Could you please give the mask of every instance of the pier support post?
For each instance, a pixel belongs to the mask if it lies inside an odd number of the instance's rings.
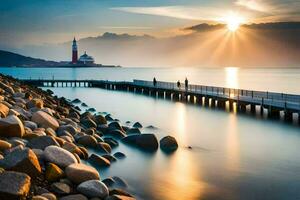
[[[202,105],[203,103],[203,101],[202,96],[196,96],[196,103]]]
[[[226,107],[226,101],[219,99],[218,101],[217,99],[217,104],[218,108],[225,109]]]
[[[284,120],[287,122],[293,122],[293,112],[286,110],[284,112]]]
[[[229,111],[233,111],[234,109],[234,101],[230,100],[229,101]]]
[[[250,110],[252,114],[255,114],[256,112],[256,105],[254,104],[250,104]]]
[[[204,101],[204,106],[209,106],[209,99],[206,95]]]
[[[276,109],[272,107],[269,107],[268,112],[268,117],[272,119],[279,119],[280,117],[280,110]]]
[[[214,108],[216,107],[216,100],[212,98],[211,99],[211,107]]]

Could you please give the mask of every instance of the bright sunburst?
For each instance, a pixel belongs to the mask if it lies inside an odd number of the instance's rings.
[[[224,20],[227,25],[228,30],[232,32],[233,32],[237,31],[241,24],[244,23],[244,18],[236,13],[232,12],[230,12],[225,18]]]

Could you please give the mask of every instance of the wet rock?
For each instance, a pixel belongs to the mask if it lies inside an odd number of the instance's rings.
[[[51,193],[47,192],[49,193],[44,193],[39,196],[42,196],[48,199],[49,200],[57,200],[56,196],[52,193]]]
[[[78,113],[76,112],[70,112],[68,116],[70,118],[80,119],[80,117]]]
[[[130,197],[132,197],[132,195],[131,195],[125,191],[120,189],[113,189],[109,191],[109,195],[120,195]]]
[[[90,108],[86,110],[89,112],[96,112],[96,109],[94,108]]]
[[[105,117],[101,115],[96,115],[95,117],[95,121],[97,124],[98,125],[107,124],[107,121]]]
[[[36,137],[30,140],[29,139],[28,147],[29,147],[33,149],[40,149],[44,150],[47,147],[52,145],[59,146],[61,146],[58,143],[53,137],[49,136],[39,136],[41,137]]]
[[[26,173],[27,174],[33,178],[36,178],[41,172],[41,168],[38,160],[37,157],[33,151],[29,149],[18,149],[14,151],[5,156],[4,159],[0,160],[0,167],[5,168],[3,169],[9,170]]]
[[[104,142],[99,142],[97,146],[97,150],[102,153],[105,153],[110,154],[112,150],[109,144],[108,144]]]
[[[29,192],[31,184],[31,180],[29,176],[27,174],[18,172],[8,171],[6,171],[0,174],[0,199],[6,200],[13,199],[25,199],[27,196]]]
[[[80,103],[81,101],[77,98],[73,100],[72,99],[72,103]]]
[[[1,103],[0,104],[0,117],[5,118],[8,114],[9,113],[9,109],[5,104]]]
[[[124,188],[128,187],[128,185],[125,180],[124,180],[121,178],[117,176],[113,176],[112,178],[115,182],[115,185],[119,187]]]
[[[112,187],[115,183],[115,181],[110,177],[111,178],[107,178],[101,181],[108,187]]]
[[[57,120],[47,113],[42,111],[38,111],[34,113],[31,119],[34,122],[40,127],[47,128],[51,128],[56,131],[59,126],[59,122],[58,124]]]
[[[85,159],[87,159],[85,154],[79,147],[74,144],[70,142],[65,142],[63,146],[61,147],[64,149],[72,153],[77,154],[80,158]]]
[[[87,147],[96,148],[97,146],[97,141],[93,136],[89,135],[85,135],[81,137],[77,140],[77,143]]]
[[[24,126],[30,128],[32,130],[36,130],[34,129],[38,128],[37,124],[31,121],[24,121]]]
[[[108,196],[109,192],[108,189],[105,184],[98,180],[90,180],[85,182],[84,182],[79,185],[78,184],[77,190],[84,195],[91,198],[96,197],[98,197],[104,199]]]
[[[130,128],[132,129],[128,129],[126,132],[127,135],[134,134],[141,134],[141,132],[139,128]]]
[[[69,124],[67,125],[63,125],[58,128],[56,132],[57,132],[58,135],[64,132],[65,131],[69,132],[70,134],[75,135],[77,132],[76,128]]]
[[[44,102],[43,104],[43,100],[35,98],[36,99],[33,99],[27,102],[26,105],[26,106],[28,109],[33,108],[35,107],[40,109],[43,108]]]
[[[119,146],[119,143],[115,140],[112,138],[104,138],[104,142],[110,145],[111,149],[112,148]]]
[[[120,152],[115,152],[117,153],[113,154],[113,156],[119,159],[122,159],[126,157],[126,155],[124,153]]]
[[[100,178],[100,176],[97,170],[94,168],[90,166],[83,164],[71,164],[66,168],[65,172],[68,179],[77,184],[90,180],[99,180]]]
[[[37,196],[33,196],[32,199],[33,200],[49,200],[47,198],[39,195],[35,195]]]
[[[103,157],[110,161],[110,162],[114,162],[118,160],[113,156],[109,154],[106,154],[101,156]]]
[[[0,119],[0,136],[5,137],[21,137],[24,135],[25,131],[23,124],[19,118],[13,115],[12,115],[5,118]]]
[[[86,103],[82,103],[81,106],[85,107],[89,107],[88,106]]]
[[[107,197],[106,200],[135,200],[135,198],[133,197],[131,197],[123,195],[114,195]]]
[[[175,138],[171,136],[167,136],[163,138],[160,141],[160,147],[163,151],[170,152],[174,151],[178,148],[178,144]]]
[[[110,123],[109,122],[108,127],[112,130],[117,129],[118,130],[124,132],[124,131],[122,127],[119,122],[114,121]]]
[[[113,118],[109,115],[111,114],[109,114],[105,116],[105,119],[108,121],[113,121]]]
[[[133,124],[133,127],[136,128],[142,128],[143,127],[141,123],[137,122]]]
[[[73,154],[66,150],[62,148],[55,146],[48,146],[44,151],[44,156],[45,160],[46,160],[55,164],[56,164],[61,167],[66,167],[71,164],[75,163],[79,163],[78,162],[76,158]]]
[[[6,150],[11,148],[12,146],[9,142],[2,140],[0,140],[0,151],[2,151],[2,152]]]
[[[71,195],[65,196],[59,199],[62,200],[88,200],[88,198],[81,194],[73,194],[75,195]]]
[[[125,137],[126,137],[126,136],[123,131],[122,131],[116,129],[112,130],[105,134],[117,139],[121,139]]]
[[[51,184],[51,191],[55,193],[56,194],[61,195],[65,195],[70,194],[71,190],[70,186],[64,183],[58,182],[54,182],[56,183]]]
[[[135,135],[130,135],[122,139],[122,140],[124,143],[133,145],[143,150],[149,151],[153,151],[158,149],[158,141],[155,135],[153,134],[133,134]]]
[[[56,165],[52,163],[49,163],[46,169],[45,173],[45,177],[47,181],[52,182],[58,181],[60,179],[64,177],[64,173],[62,169],[61,169]]]
[[[109,167],[110,165],[110,161],[107,159],[101,156],[95,155],[97,154],[93,154],[89,157],[88,162],[90,163],[96,167]]]
[[[11,94],[14,94],[15,92],[12,87],[6,84],[1,81],[0,82],[0,88],[1,88],[7,92]]]
[[[80,122],[84,127],[89,128],[97,128],[97,124],[91,119],[90,118],[86,118],[80,121]]]
[[[98,131],[100,131],[105,134],[109,132],[110,130],[107,124],[101,124],[103,125],[99,125],[97,128]]]

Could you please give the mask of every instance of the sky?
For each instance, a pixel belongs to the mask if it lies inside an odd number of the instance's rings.
[[[74,36],[81,38],[100,35],[105,32],[137,34],[147,34],[164,37],[177,34],[182,28],[201,23],[222,23],[228,14],[228,13],[233,12],[243,17],[245,23],[254,23],[284,21],[300,21],[300,0],[226,0],[222,1],[212,0],[134,0],[127,1],[123,0],[30,0],[1,0],[0,9],[0,47],[21,47],[25,45],[32,45],[54,43],[60,43],[71,40]]]

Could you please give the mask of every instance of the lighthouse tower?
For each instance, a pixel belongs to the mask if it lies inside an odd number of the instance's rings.
[[[72,46],[72,64],[76,64],[78,60],[78,54],[77,45],[75,37],[74,38]]]

